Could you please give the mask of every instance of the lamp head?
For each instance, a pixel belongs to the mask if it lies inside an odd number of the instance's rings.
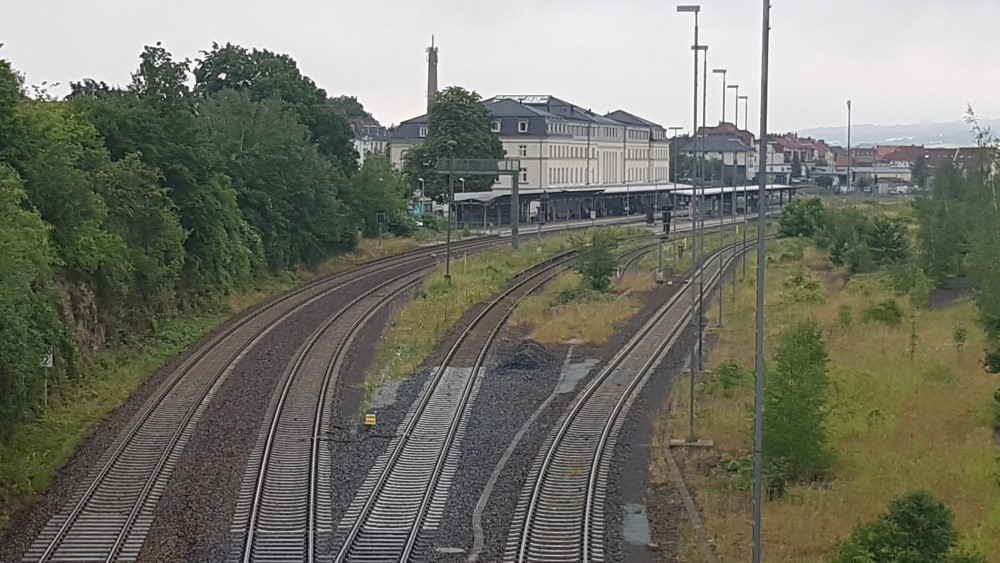
[[[731,84],[727,86],[727,88],[736,89],[740,88],[738,87],[740,86],[735,84]]]
[[[713,71],[712,72],[716,74],[721,74],[725,75],[727,73],[727,69],[723,69],[719,68],[721,69],[713,69]]]
[[[678,13],[696,13],[700,12],[700,5],[678,5],[676,9]]]

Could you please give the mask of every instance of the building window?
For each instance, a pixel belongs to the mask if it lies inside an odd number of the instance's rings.
[[[419,133],[418,133],[421,138],[427,137],[428,132],[428,128],[425,126],[421,126],[419,129]]]
[[[526,157],[527,155],[527,145],[519,145],[518,148],[518,155],[521,157]]]
[[[529,182],[528,181],[528,176],[527,169],[525,168],[520,168],[520,182],[525,183]]]
[[[519,120],[518,123],[518,132],[521,133],[527,133],[528,131],[528,121],[526,120]]]
[[[491,127],[491,131],[495,133],[499,133],[501,130],[501,120],[494,120],[492,123]]]

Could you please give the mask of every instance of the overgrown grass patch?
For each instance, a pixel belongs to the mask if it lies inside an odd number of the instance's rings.
[[[848,536],[854,524],[883,512],[891,499],[909,491],[926,487],[954,510],[956,526],[966,543],[986,554],[988,560],[1000,560],[1000,460],[992,442],[991,402],[1000,379],[983,371],[979,352],[986,346],[985,337],[975,324],[976,309],[968,299],[936,310],[917,310],[904,301],[898,303],[904,322],[896,326],[861,322],[861,311],[894,296],[889,284],[880,275],[856,276],[848,284],[820,283],[821,301],[800,301],[788,290],[787,279],[802,273],[817,279],[842,279],[842,274],[832,274],[823,252],[805,247],[801,261],[783,261],[778,258],[788,250],[786,240],[769,243],[766,297],[766,346],[769,359],[781,332],[798,319],[811,316],[821,325],[830,361],[828,436],[838,458],[830,480],[820,485],[791,487],[784,498],[764,503],[764,556],[767,561],[825,561],[837,540]],[[724,469],[724,459],[741,459],[752,450],[752,387],[737,385],[725,389],[706,374],[698,390],[698,435],[716,442],[716,451],[677,454],[686,461],[686,479],[693,485],[709,532],[721,561],[750,559],[751,504],[745,478]],[[712,370],[731,360],[747,371],[754,367],[754,264],[751,260],[746,281],[737,284],[735,303],[727,303],[725,325],[708,364]],[[687,409],[680,409],[673,420],[675,437],[687,435]],[[679,380],[673,391],[679,405],[687,406],[687,379]],[[966,345],[957,350],[953,334],[955,326],[967,327]],[[912,362],[910,355],[910,320],[914,318],[918,343]],[[845,310],[855,322],[844,323]],[[685,555],[701,560],[693,549]],[[693,545],[688,537],[680,545]]]

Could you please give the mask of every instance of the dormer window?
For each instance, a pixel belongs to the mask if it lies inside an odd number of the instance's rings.
[[[427,137],[428,133],[428,127],[426,126],[421,126],[419,129],[419,137],[423,138]]]
[[[497,119],[498,120],[493,120],[491,127],[491,131],[495,133],[499,133],[501,130],[501,120]]]
[[[518,132],[521,133],[526,133],[528,132],[528,128],[529,122],[526,120],[519,120],[518,123]]]

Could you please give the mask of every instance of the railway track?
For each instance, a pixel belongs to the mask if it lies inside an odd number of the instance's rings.
[[[357,297],[325,321],[303,345],[278,384],[279,390],[272,400],[256,446],[250,455],[235,513],[232,530],[234,561],[314,561],[317,552],[323,552],[333,525],[330,473],[331,453],[322,447],[324,435],[330,426],[332,406],[327,400],[345,363],[347,351],[370,319],[383,308],[418,284],[432,267],[402,274],[377,285]]]
[[[694,284],[689,283],[656,312],[585,388],[545,441],[530,471],[515,512],[504,556],[505,561],[544,561],[587,562],[604,560],[604,509],[607,483],[617,437],[629,408],[650,375],[687,325],[692,314],[689,291],[695,291]],[[705,286],[707,292],[719,280],[726,267],[745,251],[740,242],[717,251],[699,267],[709,278]],[[695,280],[696,270],[689,279]]]
[[[407,561],[433,558],[428,541],[421,542],[423,532],[432,532],[438,526],[448,495],[448,489],[457,471],[457,452],[469,414],[468,405],[472,403],[480,380],[477,376],[497,335],[518,303],[567,268],[572,255],[564,253],[523,272],[515,283],[487,305],[459,336],[432,377],[415,406],[411,408],[386,453],[379,458],[341,522],[338,536],[334,543],[339,545],[335,561]],[[459,356],[473,360],[470,366],[462,368],[453,365]],[[648,251],[646,246],[626,252],[626,257]]]
[[[74,492],[68,505],[49,520],[23,557],[24,561],[80,560],[94,561],[136,560],[153,520],[153,510],[183,449],[216,392],[238,363],[254,345],[281,324],[305,308],[337,292],[358,291],[354,286],[371,283],[397,269],[421,269],[437,263],[440,250],[424,248],[364,263],[357,268],[304,286],[248,314],[203,346],[180,365],[154,393],[102,456],[82,487]],[[453,251],[477,252],[497,244],[499,239],[469,241],[455,245]]]

